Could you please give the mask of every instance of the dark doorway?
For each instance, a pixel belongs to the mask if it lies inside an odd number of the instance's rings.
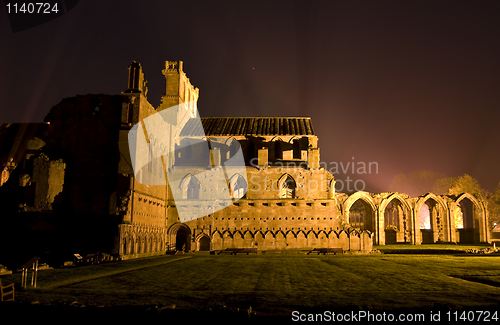
[[[189,232],[187,229],[183,228],[179,228],[177,231],[176,236],[176,250],[181,251],[189,251]]]
[[[210,239],[206,236],[204,236],[199,239],[199,251],[209,251],[210,249]]]

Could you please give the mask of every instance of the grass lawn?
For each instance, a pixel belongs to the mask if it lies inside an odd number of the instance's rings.
[[[16,301],[49,304],[76,301],[80,304],[99,306],[176,306],[176,309],[210,309],[222,307],[248,309],[263,313],[289,313],[294,310],[307,310],[313,308],[347,308],[351,306],[380,309],[417,308],[439,305],[455,308],[493,306],[500,300],[500,256],[457,255],[401,255],[397,254],[316,256],[306,255],[215,255],[188,254],[179,256],[167,256],[69,268],[45,270],[39,271],[37,288],[20,289],[21,274],[2,275],[2,284],[16,282]]]
[[[396,252],[405,253],[420,252],[426,254],[436,252],[450,253],[463,251],[469,249],[480,249],[491,248],[494,246],[487,244],[482,245],[478,245],[454,244],[424,244],[420,245],[398,244],[393,244],[389,245],[375,245],[373,248],[381,251],[385,253],[391,252],[392,253],[398,253]]]

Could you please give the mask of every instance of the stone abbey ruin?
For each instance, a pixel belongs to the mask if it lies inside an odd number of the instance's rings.
[[[66,98],[52,108],[42,124],[4,124],[0,128],[2,174],[0,190],[3,210],[1,222],[7,233],[1,245],[3,257],[15,250],[34,255],[36,249],[46,251],[62,250],[68,253],[103,252],[124,259],[164,254],[173,250],[197,251],[222,250],[229,248],[255,248],[259,251],[282,250],[308,250],[316,248],[340,248],[349,252],[371,251],[373,246],[397,243],[419,244],[440,242],[469,243],[489,242],[485,202],[466,192],[457,197],[425,193],[418,197],[410,197],[403,193],[336,193],[334,175],[321,167],[318,143],[310,117],[245,117],[201,118],[204,133],[199,133],[210,145],[209,156],[200,157],[187,146],[170,156],[158,160],[149,167],[165,170],[167,158],[175,168],[178,161],[184,161],[175,171],[186,174],[175,188],[168,185],[144,185],[135,178],[129,150],[128,135],[131,128],[148,117],[170,107],[186,103],[191,108],[195,107],[200,91],[193,86],[183,70],[183,61],[167,61],[163,73],[166,79],[166,90],[159,107],[155,108],[148,102],[146,82],[140,63],[133,62],[128,69],[128,88],[119,95],[88,95]],[[229,159],[237,148],[241,148],[245,161],[246,177],[238,173],[227,175],[227,190],[234,200],[230,206],[182,223],[178,213],[179,209],[200,202],[217,205],[211,190],[203,187],[202,176],[188,167],[191,160],[201,165],[200,170],[217,167]],[[189,135],[196,138],[196,130]]]

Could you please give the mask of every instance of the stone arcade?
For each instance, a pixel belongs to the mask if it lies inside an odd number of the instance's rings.
[[[166,90],[159,107],[155,109],[148,101],[146,83],[141,65],[133,61],[129,68],[127,89],[119,95],[87,95],[64,99],[49,112],[44,123],[30,125],[6,124],[0,127],[1,157],[3,166],[1,194],[6,213],[4,219],[22,216],[23,223],[11,221],[10,226],[32,234],[32,241],[45,242],[48,248],[64,245],[73,250],[98,250],[117,255],[124,259],[163,254],[168,250],[205,251],[229,248],[256,248],[260,251],[275,250],[301,250],[317,248],[341,248],[347,251],[371,251],[373,245],[397,243],[417,244],[443,242],[477,243],[489,241],[486,204],[468,193],[455,197],[427,193],[415,198],[402,193],[336,193],[334,175],[320,166],[319,144],[309,117],[247,117],[201,118],[205,136],[210,145],[210,158],[206,162],[206,168],[215,168],[230,157],[237,142],[241,147],[245,158],[247,177],[238,174],[228,175],[228,187],[234,202],[229,207],[184,223],[180,223],[177,207],[190,204],[193,199],[211,201],[211,193],[201,186],[196,174],[189,170],[178,187],[141,184],[134,178],[128,145],[128,133],[132,126],[167,108],[184,103],[196,106],[200,91],[193,86],[183,70],[183,61],[165,61]],[[165,159],[199,159],[186,151],[175,157],[163,158],[158,168],[165,168]],[[173,193],[179,194],[182,200],[173,200]]]

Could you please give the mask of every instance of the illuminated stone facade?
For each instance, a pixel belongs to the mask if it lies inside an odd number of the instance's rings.
[[[203,251],[231,248],[256,248],[260,251],[281,250],[308,250],[316,248],[340,248],[349,252],[370,252],[374,244],[406,243],[415,244],[442,242],[488,242],[487,211],[484,202],[469,194],[453,197],[428,194],[413,198],[401,193],[336,193],[334,175],[321,167],[318,141],[309,118],[264,117],[260,118],[201,118],[205,135],[210,144],[210,158],[204,168],[216,168],[231,156],[237,142],[245,156],[247,179],[238,174],[227,175],[228,186],[233,202],[231,206],[181,224],[176,207],[191,204],[194,199],[216,204],[209,189],[200,187],[197,175],[184,165],[178,166],[176,172],[181,173],[186,168],[186,174],[178,189],[167,186],[141,184],[134,176],[128,142],[128,133],[132,127],[146,118],[172,106],[186,103],[195,110],[199,92],[186,76],[181,61],[167,61],[163,73],[166,79],[166,88],[159,107],[155,109],[147,99],[147,87],[141,65],[133,61],[129,68],[127,89],[119,95],[88,95],[65,99],[53,108],[42,125],[23,139],[24,148],[11,160],[11,151],[1,153],[5,166],[2,180],[10,179],[0,188],[5,206],[10,205],[9,215],[24,213],[31,222],[29,229],[46,229],[40,224],[55,224],[60,231],[51,244],[55,247],[62,242],[79,249],[107,251],[124,259],[163,254],[170,250]],[[12,145],[15,126],[6,124],[0,128],[0,141]],[[190,155],[183,153],[180,157],[164,156],[159,167],[163,169]],[[174,201],[173,193],[179,194],[183,199]]]

